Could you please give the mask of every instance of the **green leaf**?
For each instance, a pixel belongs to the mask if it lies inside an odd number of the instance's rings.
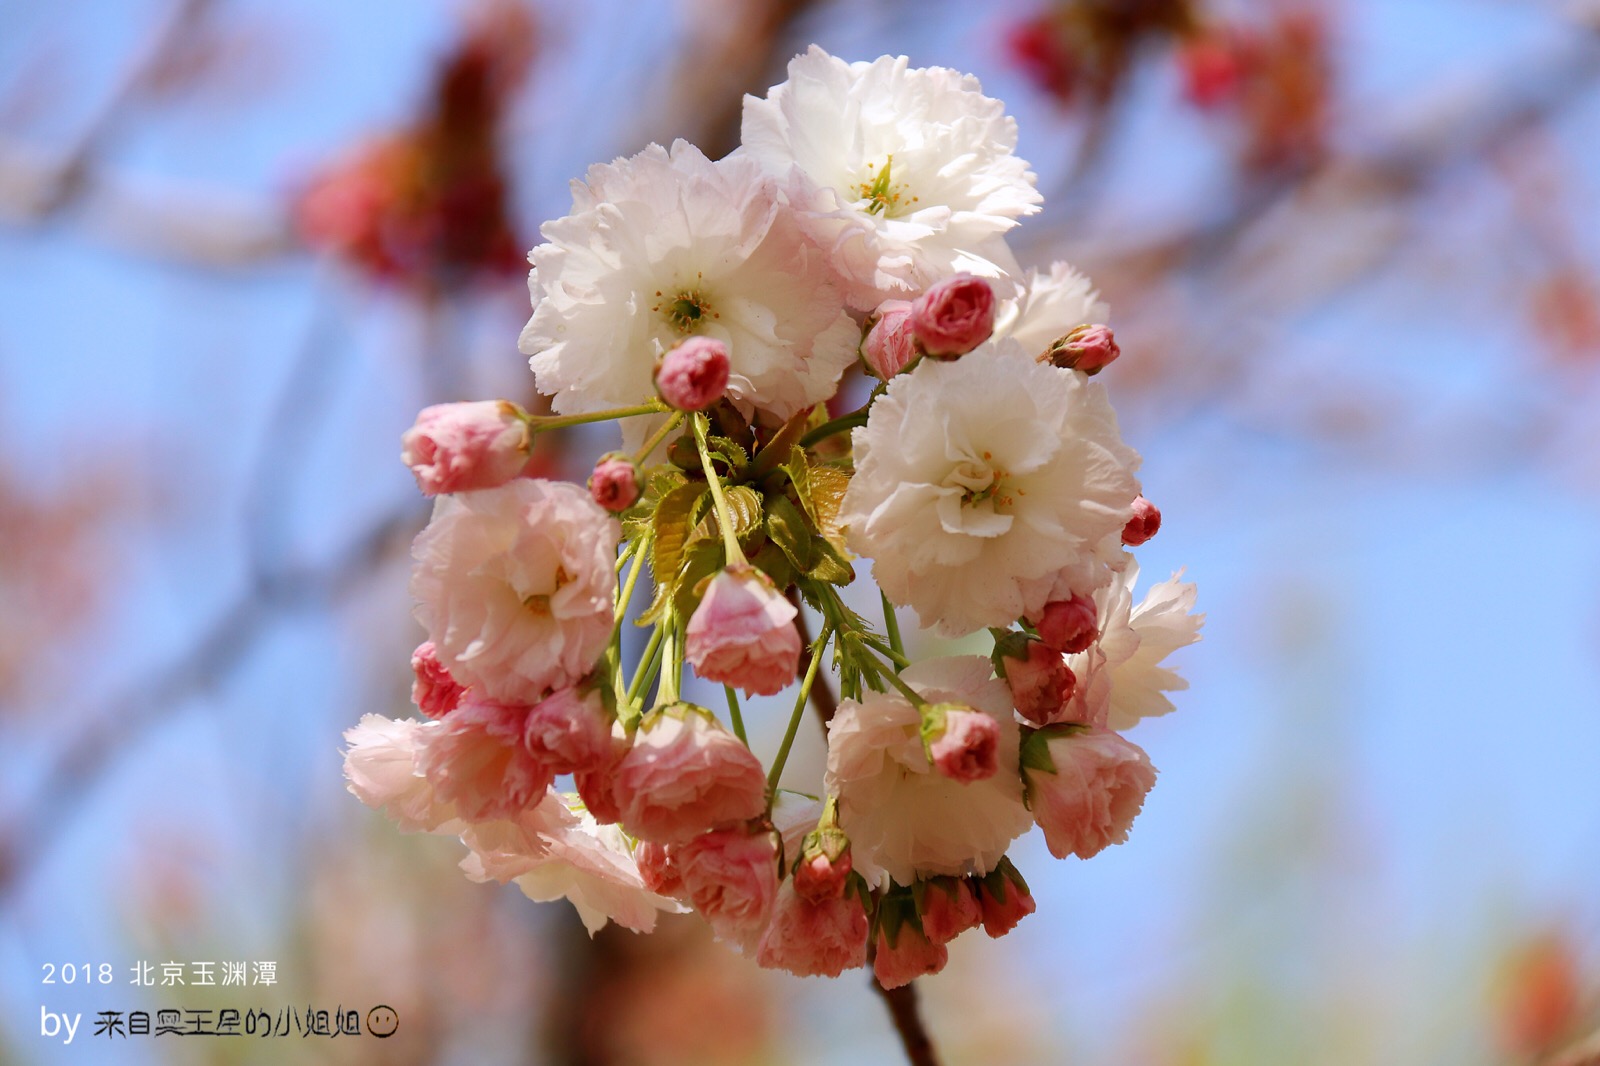
[[[697,506],[708,493],[708,486],[703,482],[695,481],[682,484],[668,492],[657,506],[653,520],[654,540],[651,564],[655,585],[655,593],[650,606],[638,619],[639,625],[652,625],[662,614],[672,594]]]
[[[819,464],[810,468],[809,487],[812,513],[819,533],[847,560],[848,556],[844,540],[844,532],[838,521],[844,496],[850,483],[850,473],[840,467],[830,464]]]
[[[813,541],[817,559],[807,574],[815,579],[837,585],[847,585],[853,582],[856,576],[852,566],[828,540],[816,537]]]
[[[786,496],[775,496],[768,501],[767,528],[769,537],[783,552],[796,569],[802,573],[810,571],[815,562],[815,554],[813,546],[814,535],[800,511]]]
[[[724,489],[735,537],[742,541],[761,526],[763,514],[763,498],[757,490],[747,485],[738,485]],[[707,540],[721,541],[721,537],[716,510],[712,506],[687,537],[687,544],[695,544]]]

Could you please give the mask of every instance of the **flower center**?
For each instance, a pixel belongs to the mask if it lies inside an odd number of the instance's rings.
[[[984,451],[980,459],[968,458],[961,460],[946,477],[944,484],[948,487],[960,488],[962,492],[961,499],[963,507],[980,505],[992,501],[992,505],[1009,506],[1014,502],[1011,494],[1006,489],[1004,483],[1010,476],[1009,472],[993,465],[992,452]]]
[[[695,332],[707,319],[720,319],[720,314],[715,311],[700,286],[704,276],[697,271],[695,285],[674,291],[658,290],[654,294],[658,301],[650,309],[663,315],[672,329],[680,335],[688,335]]]
[[[522,597],[522,605],[531,613],[540,617],[547,617],[551,615],[550,604],[552,596],[573,579],[562,566],[558,566],[555,576],[555,588],[549,594],[532,594]]]
[[[907,195],[904,185],[893,182],[891,176],[893,157],[891,153],[885,160],[880,171],[874,162],[867,165],[868,177],[857,185],[861,201],[865,203],[865,210],[870,214],[882,214],[886,217],[897,217],[912,204],[918,202],[919,197]]]

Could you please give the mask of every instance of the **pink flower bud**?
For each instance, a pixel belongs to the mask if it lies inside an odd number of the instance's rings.
[[[815,831],[807,836],[793,874],[795,888],[803,897],[814,902],[841,897],[844,893],[853,865],[849,839],[843,832],[835,828]]]
[[[1052,344],[1038,361],[1049,362],[1058,367],[1078,370],[1090,375],[1096,374],[1120,356],[1120,350],[1110,327],[1099,324],[1079,325]]]
[[[1099,637],[1097,612],[1093,599],[1075,594],[1068,600],[1047,603],[1041,613],[1036,627],[1041,640],[1052,649],[1063,654],[1072,654],[1086,650]]]
[[[925,727],[930,759],[939,772],[955,781],[969,783],[990,777],[998,770],[999,727],[995,719],[986,714],[957,706],[940,704],[932,708],[933,725]]]
[[[722,342],[710,337],[692,336],[664,355],[656,371],[656,388],[662,399],[673,408],[684,411],[699,411],[709,406],[722,397],[728,385],[730,364],[727,348]]]
[[[875,314],[875,319],[862,344],[861,354],[870,372],[881,379],[887,380],[904,370],[918,357],[915,335],[912,326],[912,303],[900,300],[889,300],[880,304]]]
[[[994,291],[987,281],[967,274],[960,274],[941,281],[925,292],[913,304],[911,314],[912,327],[919,346],[925,354],[938,358],[948,358],[967,354],[992,335],[995,315]]]
[[[1039,726],[1057,720],[1076,688],[1076,676],[1068,666],[1062,654],[1040,640],[1027,638],[1006,641],[1000,648],[1005,680],[1010,690],[1015,707],[1023,717]]]
[[[1023,750],[1024,780],[1028,804],[1044,833],[1050,852],[1059,859],[1071,853],[1087,860],[1110,845],[1124,842],[1157,776],[1144,751],[1115,733],[1101,730],[1050,729],[1030,735]]]
[[[712,580],[686,628],[685,656],[701,678],[739,687],[748,695],[772,695],[781,691],[795,678],[801,650],[801,639],[794,623],[798,610],[780,594],[765,574],[750,566],[730,566]]]
[[[992,938],[997,938],[1011,931],[1025,917],[1035,911],[1036,905],[1024,880],[1009,859],[1003,857],[1000,864],[987,875],[977,880],[977,891],[985,932]]]
[[[612,453],[602,458],[595,468],[588,481],[591,498],[604,509],[612,513],[621,513],[638,501],[640,494],[637,469],[629,459],[616,453]]]
[[[642,840],[635,848],[633,856],[645,888],[660,895],[677,898],[686,894],[682,873],[678,865],[675,847]]]
[[[737,826],[700,835],[677,850],[676,857],[690,901],[712,927],[718,938],[739,946],[745,951],[753,950],[766,927],[778,891],[777,854],[773,833]]]
[[[1211,109],[1235,96],[1246,74],[1246,52],[1231,34],[1209,33],[1192,38],[1179,49],[1178,58],[1184,95],[1194,105],[1203,109]]]
[[[598,689],[580,695],[578,688],[568,687],[558,690],[536,705],[528,713],[524,733],[524,741],[529,751],[554,773],[561,774],[597,769],[607,764],[610,758],[612,717]]]
[[[837,976],[846,970],[862,966],[866,962],[869,922],[860,896],[853,892],[834,898],[811,899],[798,892],[795,886],[783,885],[779,890],[770,923],[760,939],[756,957],[758,964],[764,968],[785,970],[798,976]]]
[[[686,843],[706,831],[763,814],[766,809],[766,783],[762,763],[734,736],[722,728],[708,710],[681,703],[654,711],[643,720],[632,747],[617,766],[614,789],[624,827],[637,838],[665,843]]]
[[[410,467],[423,494],[432,495],[497,487],[517,477],[527,464],[531,440],[526,426],[516,406],[501,400],[434,405],[422,410],[411,428],[402,437],[402,460]]]
[[[909,921],[900,925],[891,938],[887,925],[879,925],[873,968],[875,977],[885,990],[900,987],[919,977],[932,975],[942,971],[948,960],[948,950],[944,945],[933,943],[914,923]]]
[[[1134,547],[1142,545],[1155,536],[1161,526],[1161,514],[1158,508],[1140,494],[1133,503],[1133,513],[1122,534],[1122,541],[1125,546]]]
[[[460,685],[438,659],[434,642],[427,641],[417,647],[412,656],[411,665],[414,675],[411,698],[425,716],[432,718],[441,718],[459,704],[466,690],[465,686]]]
[[[938,877],[926,882],[919,896],[919,913],[924,934],[934,944],[947,944],[963,932],[982,924],[982,913],[978,900],[966,878]]]

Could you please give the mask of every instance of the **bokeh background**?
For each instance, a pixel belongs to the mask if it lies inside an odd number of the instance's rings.
[[[788,57],[813,42],[853,60],[890,52],[974,72],[1016,117],[1047,208],[1015,233],[1024,264],[1067,258],[1097,279],[1125,354],[1105,375],[1165,526],[1140,559],[1154,579],[1186,565],[1208,616],[1204,642],[1177,657],[1193,688],[1135,735],[1163,772],[1129,843],[1086,863],[1052,861],[1037,838],[1013,849],[1040,909],[1007,939],[962,938],[944,975],[920,983],[933,1034],[949,1063],[1184,1066],[1600,1063],[1600,65],[1600,5],[1533,0],[968,0],[481,0],[0,0],[0,1060],[6,1063],[815,1064],[896,1062],[894,1032],[861,975],[830,982],[767,973],[713,945],[692,917],[645,938],[609,928],[591,943],[568,908],[462,878],[453,841],[401,835],[342,791],[339,734],[364,713],[407,713],[407,544],[427,513],[398,457],[398,436],[425,403],[499,395],[535,402],[515,336],[528,312],[523,254],[588,165],[684,135],[719,156],[736,142],[739,97],[780,80]],[[377,1005],[399,1013],[395,1039],[113,1040],[89,1035],[97,1010]],[[273,960],[278,984],[240,989],[133,987],[134,963]],[[541,453],[549,471],[580,477],[607,438],[580,432]],[[114,985],[42,985],[45,966],[114,964]],[[85,1014],[73,1045],[39,1034],[40,1008]],[[796,766],[817,773],[820,738],[807,726]]]

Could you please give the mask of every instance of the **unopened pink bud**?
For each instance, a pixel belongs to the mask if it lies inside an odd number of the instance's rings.
[[[640,496],[637,469],[629,459],[614,453],[602,458],[587,481],[591,496],[603,509],[613,513],[620,513],[633,505]]]
[[[1044,725],[1056,720],[1072,696],[1076,686],[1076,676],[1066,663],[1062,654],[1041,640],[1028,639],[1019,643],[1020,647],[1009,649],[1004,659],[1005,678],[1017,711],[1025,718],[1037,725]],[[1010,653],[1017,650],[1023,653],[1020,657]]]
[[[934,944],[915,924],[909,923],[900,926],[891,942],[888,930],[879,926],[873,964],[875,977],[883,988],[890,989],[900,987],[919,977],[932,975],[942,971],[948,960],[948,950],[943,944]]]
[[[1110,327],[1099,324],[1079,325],[1052,344],[1038,361],[1049,362],[1058,367],[1078,370],[1090,375],[1096,374],[1120,356],[1120,349]]]
[[[1009,859],[1002,859],[1000,865],[992,872],[977,880],[977,892],[985,932],[992,938],[997,938],[1011,931],[1022,919],[1036,910],[1036,904],[1025,882]]]
[[[1142,545],[1155,536],[1161,526],[1161,514],[1158,508],[1140,494],[1133,503],[1133,513],[1122,534],[1122,541],[1125,546],[1134,547]]]
[[[999,728],[995,719],[986,714],[972,710],[951,708],[942,710],[943,728],[929,733],[929,755],[936,769],[945,776],[962,783],[969,783],[991,777],[998,769]]]
[[[995,315],[994,291],[987,281],[967,274],[960,274],[940,282],[922,294],[912,305],[911,322],[919,346],[925,354],[938,358],[948,358],[967,354],[992,335]]]
[[[899,300],[888,300],[878,307],[874,323],[862,343],[861,354],[871,373],[883,380],[887,380],[904,370],[918,357],[915,335],[912,328],[912,303]]]
[[[502,400],[433,405],[421,411],[412,427],[402,437],[402,460],[410,467],[424,495],[432,495],[497,487],[517,477],[528,463],[530,436],[518,407]]]
[[[467,689],[458,683],[437,657],[435,645],[431,640],[422,644],[414,651],[411,661],[414,677],[411,694],[414,703],[428,718],[440,718],[456,707]]]
[[[1072,654],[1086,650],[1098,636],[1098,624],[1096,606],[1091,598],[1075,594],[1068,600],[1053,601],[1044,606],[1036,627],[1041,640],[1052,649],[1063,654]]]
[[[982,924],[982,912],[976,895],[966,878],[939,877],[928,881],[920,898],[919,914],[924,933],[932,943],[940,945],[947,944],[965,931]]]
[[[656,371],[656,388],[663,400],[675,409],[686,411],[699,411],[716,402],[725,392],[729,381],[730,365],[728,350],[722,342],[710,337],[692,336],[667,353],[662,359]]]
[[[795,889],[803,897],[814,902],[842,897],[853,867],[849,839],[838,829],[828,829],[808,835],[793,874]]]

